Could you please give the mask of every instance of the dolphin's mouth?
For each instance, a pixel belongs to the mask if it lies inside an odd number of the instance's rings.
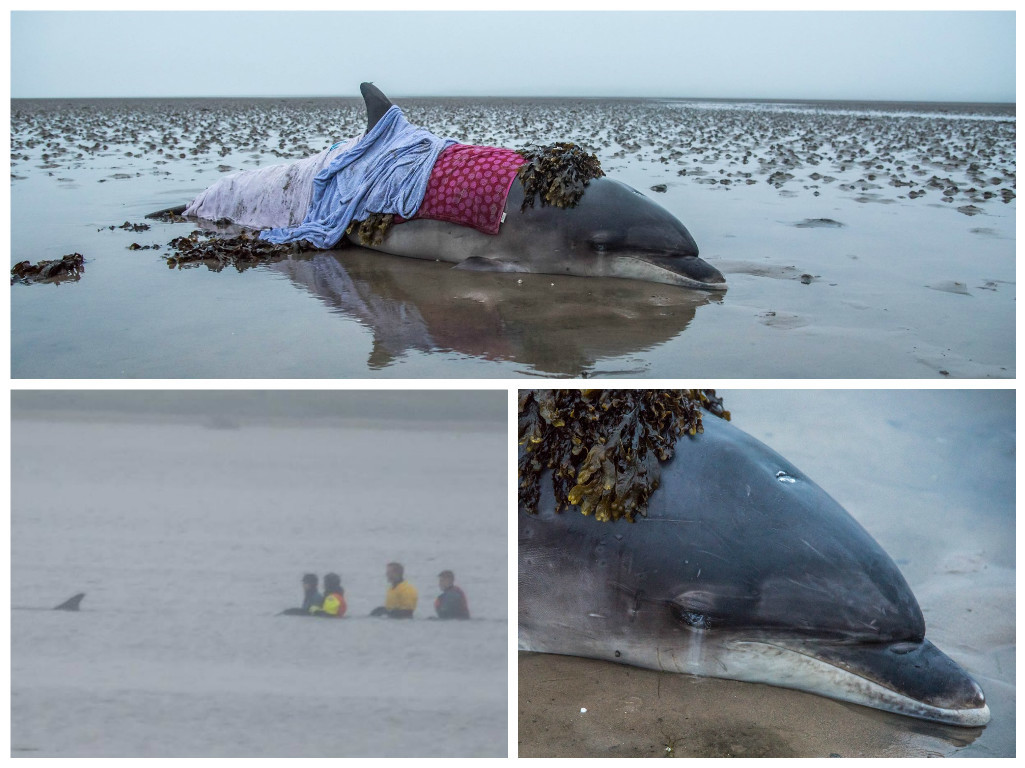
[[[676,258],[657,255],[618,256],[613,275],[701,290],[723,292],[728,289],[723,274],[703,260],[695,256]]]
[[[964,727],[982,727],[990,721],[990,712],[982,689],[959,665],[928,641],[858,644],[812,640],[775,640],[739,641],[728,643],[734,650],[747,652],[744,679],[758,681],[760,667],[772,678],[759,681],[797,689],[917,718]]]

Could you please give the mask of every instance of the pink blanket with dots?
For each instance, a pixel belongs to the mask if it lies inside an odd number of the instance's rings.
[[[438,158],[431,173],[425,197],[414,218],[440,220],[474,228],[489,235],[498,233],[509,191],[519,169],[525,162],[524,158],[512,150],[494,147],[455,144],[445,149]]]

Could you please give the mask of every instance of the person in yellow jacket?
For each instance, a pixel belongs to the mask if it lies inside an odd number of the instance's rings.
[[[324,576],[323,582],[324,588],[324,597],[321,606],[313,606],[309,608],[310,613],[320,616],[342,618],[345,614],[347,607],[343,589],[340,583],[340,577],[334,573],[329,573]]]
[[[387,592],[385,605],[376,608],[372,611],[371,616],[386,616],[392,618],[412,618],[417,605],[418,595],[416,588],[404,579],[404,569],[401,564],[394,562],[387,564],[386,573],[386,578],[391,585]]]

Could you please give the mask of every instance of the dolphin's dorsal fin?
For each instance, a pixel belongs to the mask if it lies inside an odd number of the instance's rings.
[[[368,134],[381,118],[393,104],[384,93],[370,82],[365,82],[360,84],[360,90],[366,106],[368,122],[367,127]]]
[[[55,610],[78,611],[81,602],[85,596],[85,593],[78,593],[54,608]]]

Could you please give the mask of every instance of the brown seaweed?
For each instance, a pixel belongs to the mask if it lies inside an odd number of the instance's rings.
[[[713,390],[521,390],[519,398],[519,443],[523,448],[519,461],[519,501],[529,513],[537,514],[542,473],[551,468],[557,513],[567,506],[578,506],[580,512],[604,522],[624,518],[633,523],[635,515],[646,515],[648,497],[660,486],[661,464],[673,457],[675,443],[681,435],[695,436],[703,431],[702,410],[728,420],[730,416]]]
[[[367,218],[361,221],[353,219],[346,229],[346,234],[351,236],[355,234],[360,244],[364,246],[378,246],[382,244],[385,236],[393,224],[394,215],[382,213],[369,213]]]
[[[256,264],[274,261],[309,250],[315,250],[314,246],[305,240],[284,244],[274,244],[246,231],[235,237],[226,238],[201,230],[195,230],[189,235],[176,238],[168,244],[176,252],[166,260],[169,268],[188,268],[203,265],[218,273],[226,266],[233,266],[240,272]]]
[[[78,252],[63,256],[58,260],[44,260],[32,265],[28,260],[15,264],[11,269],[11,283],[20,282],[24,284],[41,283],[48,283],[59,284],[66,281],[78,281],[84,271],[84,256]]]
[[[590,180],[605,175],[596,156],[588,153],[576,144],[565,142],[542,146],[535,145],[516,150],[526,161],[516,175],[524,187],[524,198],[521,211],[534,206],[535,197],[539,197],[542,206],[551,205],[561,208],[573,207],[579,202]]]

